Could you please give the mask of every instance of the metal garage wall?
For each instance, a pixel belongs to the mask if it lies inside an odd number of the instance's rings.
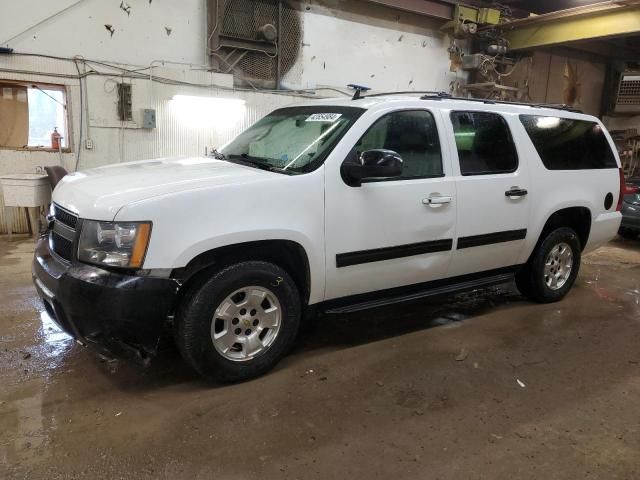
[[[12,232],[17,233],[28,233],[28,218],[26,213],[24,209],[14,209],[12,217]],[[0,233],[7,233],[6,218],[4,209],[4,205],[0,197],[0,206],[2,207],[0,210]]]
[[[69,136],[74,152],[61,155],[45,152],[0,150],[0,173],[33,172],[37,166],[60,164],[73,171],[78,151],[81,169],[117,162],[165,156],[203,154],[205,146],[218,146],[272,109],[296,101],[299,97],[252,92],[230,92],[219,89],[160,84],[146,79],[127,80],[115,69],[110,76],[88,76],[85,84],[88,102],[84,104],[83,141],[80,146],[80,88],[75,63],[50,58],[0,55],[0,78],[63,84],[67,87],[71,130]],[[119,1],[87,0],[62,0],[54,4],[49,0],[25,0],[13,4],[8,15],[0,15],[0,43],[17,51],[67,57],[81,56],[88,59],[125,64],[145,73],[194,83],[233,86],[233,76],[207,72],[202,63],[208,62],[205,0],[186,0],[179,2],[131,2],[131,12],[123,11]],[[290,88],[343,87],[348,83],[364,83],[377,90],[447,90],[451,81],[465,79],[464,73],[449,72],[448,41],[439,21],[397,10],[362,2],[314,2],[304,0],[296,3],[300,9],[304,32],[299,57],[283,82]],[[237,97],[246,100],[246,107],[241,118],[231,124],[195,125],[178,115],[171,100],[176,95]],[[115,83],[119,81],[132,82],[134,122],[117,121]],[[142,109],[153,108],[157,114],[157,128],[150,130],[141,129]],[[83,144],[87,137],[93,141],[93,148],[88,151]],[[86,69],[106,70],[94,64]],[[6,230],[0,216],[0,232]]]
[[[0,56],[0,79],[61,84],[66,86],[70,117],[69,122],[70,130],[69,135],[74,152],[62,154],[42,151],[0,150],[0,174],[34,172],[38,166],[61,164],[70,171],[75,170],[76,154],[80,149],[79,170],[113,163],[169,156],[202,155],[206,147],[219,146],[275,108],[301,100],[296,96],[200,87],[166,85],[152,81],[153,75],[201,84],[213,84],[228,87],[232,85],[232,77],[184,67],[180,68],[154,67],[151,79],[129,79],[118,75],[88,77],[84,87],[87,101],[83,105],[83,140],[80,146],[80,90],[75,65],[71,62],[36,57]],[[197,97],[232,98],[245,100],[245,106],[241,115],[231,119],[219,118],[215,123],[195,124],[178,111],[173,98],[177,94]],[[115,83],[123,81],[132,83],[134,122],[120,122],[117,117]],[[142,128],[142,109],[156,109],[157,126],[154,130]],[[27,226],[23,213],[15,213],[13,232],[27,232]],[[7,232],[3,211],[0,215],[0,232]],[[86,149],[85,139],[90,137],[94,145],[91,150]],[[0,211],[4,207],[0,195]],[[213,118],[217,112],[211,112]]]
[[[180,155],[202,155],[206,147],[220,146],[270,111],[280,106],[299,101],[299,97],[239,91],[231,91],[215,88],[201,88],[158,84],[152,81],[139,79],[131,80],[134,122],[119,122],[116,115],[116,94],[113,88],[115,81],[122,81],[116,77],[89,77],[87,83],[89,95],[89,132],[85,132],[94,143],[92,151],[84,149],[81,155],[80,168],[88,168],[116,162]],[[234,118],[221,118],[213,109],[202,124],[195,123],[178,110],[173,99],[177,95],[205,98],[240,99],[247,103],[241,116]],[[219,77],[226,77],[227,83],[231,83],[229,77],[205,72],[184,70],[179,72],[194,82],[222,84]],[[142,128],[142,111],[149,108],[156,109],[157,126],[154,130]],[[167,76],[169,68],[155,68],[153,74]]]

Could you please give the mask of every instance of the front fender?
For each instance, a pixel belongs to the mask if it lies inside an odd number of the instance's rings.
[[[264,240],[287,240],[300,244],[308,256],[311,281],[310,303],[322,300],[324,293],[324,176],[323,167],[307,174],[291,176],[274,174],[256,181],[174,193],[137,202],[127,205],[118,212],[116,220],[153,221],[152,233],[144,265],[144,269],[176,269],[185,267],[192,259],[205,252],[231,245]]]

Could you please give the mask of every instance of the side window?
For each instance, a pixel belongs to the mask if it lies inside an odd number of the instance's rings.
[[[388,114],[377,120],[360,139],[349,156],[356,156],[365,151],[375,149],[384,149],[393,150],[403,158],[403,174],[393,179],[403,179],[433,177],[443,176],[442,158],[438,134],[434,118],[430,112],[422,110],[413,111],[399,111]]]
[[[520,115],[520,119],[537,151],[545,167],[550,170],[564,170],[617,168],[617,163],[610,146],[600,126],[595,122],[547,116]]]
[[[501,115],[487,112],[458,112],[451,112],[451,118],[460,165],[461,175],[481,175],[486,174],[509,173],[515,171],[518,165],[517,154],[508,125]]]

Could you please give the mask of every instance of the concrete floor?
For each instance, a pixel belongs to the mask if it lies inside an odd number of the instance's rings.
[[[124,363],[103,362],[59,331],[42,310],[30,281],[31,241],[0,242],[0,478],[222,478],[320,478],[469,479],[640,478],[640,242],[617,240],[585,259],[577,284],[564,301],[549,305],[533,305],[505,287],[455,297],[443,302],[388,308],[345,317],[331,317],[301,337],[299,348],[267,376],[244,384],[214,387],[205,384],[184,365],[175,349],[168,348],[147,370]]]

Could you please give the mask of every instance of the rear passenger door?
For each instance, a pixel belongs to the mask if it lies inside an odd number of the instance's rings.
[[[530,185],[526,162],[520,159],[514,142],[510,123],[518,121],[517,115],[508,115],[495,112],[450,110],[443,112],[457,160],[453,160],[457,194],[457,233],[449,277],[486,271],[517,264],[525,242],[529,218],[529,194]]]

